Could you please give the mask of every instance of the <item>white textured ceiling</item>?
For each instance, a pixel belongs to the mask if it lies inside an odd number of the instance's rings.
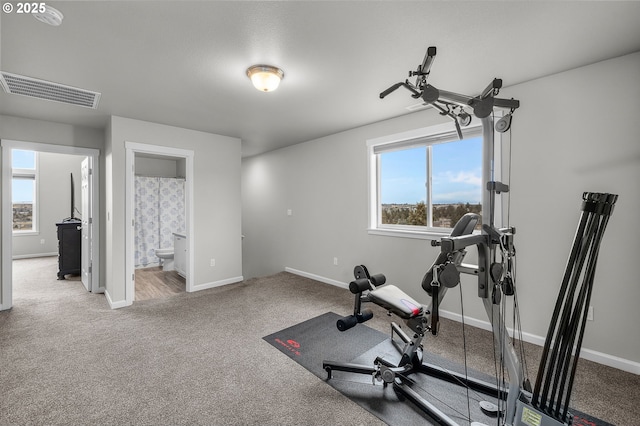
[[[417,103],[403,88],[380,101],[379,92],[407,77],[407,72],[421,63],[428,45],[439,49],[428,81],[438,88],[470,95],[478,93],[496,76],[507,86],[640,50],[640,2],[516,1],[439,1],[273,2],[103,1],[73,2],[47,1],[65,15],[61,27],[48,26],[25,14],[2,13],[0,23],[0,70],[100,92],[102,96],[98,110],[88,109],[0,93],[0,114],[104,128],[110,114],[242,138],[242,156],[249,156],[408,113],[406,107]],[[273,64],[284,69],[285,77],[276,93],[261,93],[253,88],[245,73],[247,67],[257,63]]]

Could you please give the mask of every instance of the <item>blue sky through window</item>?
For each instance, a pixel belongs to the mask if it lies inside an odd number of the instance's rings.
[[[35,151],[13,150],[12,152],[12,167],[20,169],[35,169]]]
[[[12,203],[33,203],[34,199],[34,187],[35,181],[32,179],[24,179],[14,178],[12,182]]]
[[[426,147],[415,148],[388,152],[381,154],[381,200],[382,204],[414,204],[420,201],[425,201],[426,195]]]
[[[18,179],[14,178],[12,182],[12,203],[33,203],[34,199],[34,187],[35,181],[32,179]],[[36,154],[34,151],[17,150],[15,148],[12,152],[12,167],[15,169],[28,169],[35,170],[36,162],[35,158]]]
[[[433,171],[432,178],[433,204],[464,203],[478,204],[481,200],[482,174],[482,137],[477,137],[460,141],[435,145],[433,147],[433,158],[432,163]]]
[[[481,202],[482,172],[482,137],[478,137],[434,145],[432,151],[432,182],[433,204],[469,203],[474,204]],[[381,154],[381,204],[414,204],[420,201],[426,201],[426,147],[419,147],[410,149],[388,152]]]

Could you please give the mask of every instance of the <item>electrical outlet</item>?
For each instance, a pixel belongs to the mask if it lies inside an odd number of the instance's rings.
[[[287,216],[292,216],[292,209],[288,209],[287,212]]]
[[[587,316],[587,320],[589,321],[593,321],[594,319],[594,313],[593,306],[589,306],[588,309]]]
[[[45,239],[41,239],[40,242],[41,245],[44,245],[45,243]]]
[[[339,258],[335,257],[334,256],[333,261],[334,266],[337,266],[338,264],[338,259]]]
[[[213,258],[211,258],[210,262],[210,266],[213,267],[215,267],[216,263],[215,259]]]

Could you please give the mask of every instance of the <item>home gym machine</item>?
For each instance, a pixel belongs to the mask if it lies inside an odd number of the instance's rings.
[[[383,274],[371,275],[364,265],[357,265],[349,289],[355,296],[354,313],[337,321],[337,329],[345,331],[372,318],[372,310],[362,308],[363,303],[372,302],[404,320],[413,337],[409,336],[397,323],[391,323],[391,338],[401,355],[397,365],[377,356],[372,366],[324,360],[323,367],[331,380],[333,370],[370,375],[374,383],[392,384],[394,390],[411,401],[437,424],[453,426],[458,424],[418,393],[410,376],[414,374],[427,374],[496,398],[497,405],[480,402],[482,410],[494,412],[500,425],[531,426],[559,426],[572,424],[572,416],[568,411],[571,392],[582,342],[601,240],[618,195],[584,192],[582,212],[545,343],[535,386],[531,386],[505,324],[506,300],[509,296],[517,297],[515,269],[514,227],[496,225],[497,197],[509,192],[509,186],[494,179],[494,131],[505,132],[511,127],[511,114],[520,106],[517,100],[496,98],[502,83],[497,78],[478,96],[472,97],[439,90],[426,82],[436,51],[436,47],[429,47],[422,64],[408,75],[417,77],[415,85],[408,81],[397,83],[380,94],[381,99],[402,86],[408,89],[414,98],[421,98],[441,113],[453,119],[458,133],[461,138],[461,127],[470,124],[472,114],[483,122],[483,164],[482,229],[480,233],[473,232],[481,217],[471,212],[463,216],[454,227],[450,235],[432,243],[441,250],[434,263],[427,271],[421,283],[423,289],[432,299],[426,308],[395,285],[387,284]],[[437,335],[439,326],[439,307],[447,290],[460,284],[460,272],[476,277],[478,295],[482,300],[493,330],[493,344],[502,369],[507,369],[509,384],[485,382],[423,362],[422,341],[427,334]],[[476,246],[479,265],[462,264],[467,248]],[[509,112],[494,123],[494,108],[509,108]],[[514,316],[519,319],[518,306],[514,303]],[[403,341],[399,345],[394,336]]]

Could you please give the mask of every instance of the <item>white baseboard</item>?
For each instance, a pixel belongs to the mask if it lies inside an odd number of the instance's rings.
[[[117,309],[125,307],[131,305],[125,301],[127,300],[123,300],[115,302],[112,299],[108,291],[105,289],[104,293],[106,297],[108,303],[111,309]]]
[[[640,363],[590,349],[586,348],[582,348],[580,354],[580,358],[615,368],[635,374],[640,375]],[[465,316],[464,320],[466,324],[486,330],[491,331],[491,324],[487,321],[471,318]],[[545,338],[534,334],[523,332],[522,335],[524,341],[540,346],[544,346]],[[453,312],[440,310],[440,316],[459,322],[462,322],[462,315]],[[510,336],[513,336],[513,329],[509,329]]]
[[[287,267],[285,267],[285,271],[290,273],[308,278],[328,284],[336,286],[344,289],[348,289],[348,284],[335,280],[317,275]]]
[[[464,320],[465,324],[489,331],[493,330],[492,329],[491,324],[487,321],[469,317],[465,315]],[[529,333],[523,332],[522,335],[524,341],[540,346],[544,346],[545,338]],[[440,310],[440,316],[449,319],[459,322],[462,322],[462,316],[456,313],[444,310]],[[513,329],[508,329],[511,336],[513,336]]]
[[[52,252],[50,253],[42,253],[32,254],[16,255],[12,256],[13,260],[30,258],[49,257],[54,256],[58,256],[58,252]]]
[[[144,265],[134,265],[134,270],[146,268],[155,267],[161,266],[159,262],[154,262]]]
[[[244,280],[243,275],[238,277],[234,277],[223,280],[207,283],[195,285],[192,288],[191,292],[193,292],[207,289],[226,285],[235,283],[240,282]]]
[[[635,374],[640,375],[640,363],[586,348],[581,348],[580,357],[584,359],[615,368]],[[348,289],[348,285],[335,280],[291,268],[286,267],[285,271],[321,282]],[[464,320],[465,324],[486,330],[491,331],[492,327],[489,321],[481,320],[465,316]],[[534,334],[523,332],[522,335],[524,341],[541,346],[545,344],[545,338]],[[450,311],[440,310],[440,315],[445,318],[453,320],[458,322],[462,322],[462,315]],[[513,330],[508,331],[513,335]]]
[[[615,356],[584,348],[581,351],[581,358],[601,364],[639,375],[640,375],[640,363]]]

